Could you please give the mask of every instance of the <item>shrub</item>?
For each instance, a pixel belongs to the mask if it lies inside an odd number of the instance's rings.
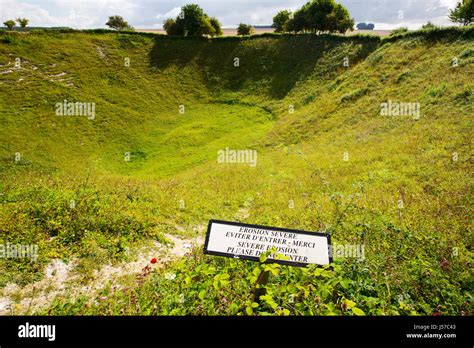
[[[111,28],[121,31],[124,30],[133,30],[133,27],[132,27],[125,21],[123,17],[115,15],[116,16],[110,16],[109,19],[106,24],[108,26]]]
[[[421,29],[434,29],[437,27],[434,24],[429,21],[427,23],[423,25]]]
[[[408,32],[409,31],[408,28],[404,27],[399,27],[401,28],[397,28],[393,30],[390,34],[390,36],[393,36],[403,34]]]
[[[12,20],[8,20],[3,23],[8,29],[9,30],[13,30],[13,29],[15,25],[15,21]]]
[[[25,29],[29,22],[29,20],[25,18],[18,18],[17,21],[19,23],[21,28],[24,29]]]
[[[253,26],[247,24],[241,23],[240,23],[237,29],[237,33],[239,36],[252,35],[255,33],[255,30]]]
[[[474,48],[470,48],[465,50],[460,54],[460,58],[467,58],[473,56],[474,56]]]
[[[9,36],[4,36],[2,39],[2,43],[7,44],[9,44],[13,43],[14,40],[13,37]]]
[[[369,89],[367,88],[359,88],[361,89],[357,89],[349,93],[345,94],[341,97],[341,103],[347,102],[350,101],[354,101],[358,99],[368,93]]]
[[[468,88],[463,91],[460,92],[455,95],[454,100],[459,103],[466,103],[470,101],[471,98],[472,100],[473,93],[471,89]]]

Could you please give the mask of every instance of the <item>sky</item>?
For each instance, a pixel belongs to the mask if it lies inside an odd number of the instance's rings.
[[[30,19],[30,26],[38,27],[45,26],[49,27],[60,26],[80,29],[95,28],[104,28],[108,17],[112,15],[122,15],[134,28],[145,29],[162,28],[163,21],[167,18],[177,16],[180,11],[180,7],[188,3],[198,3],[208,15],[217,17],[225,28],[235,27],[241,22],[256,25],[271,25],[273,16],[282,9],[296,10],[308,0],[132,0],[0,0],[0,24],[6,20],[21,17]],[[335,0],[346,6],[356,22],[370,22],[375,24],[375,28],[381,30],[397,28],[403,26],[414,30],[429,21],[437,25],[451,25],[447,15],[459,0]]]

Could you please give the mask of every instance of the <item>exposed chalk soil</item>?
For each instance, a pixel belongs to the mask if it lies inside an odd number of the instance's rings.
[[[157,263],[153,267],[161,268],[169,261],[185,256],[194,247],[202,246],[204,241],[203,237],[189,238],[181,238],[171,235],[164,236],[173,243],[171,247],[154,241],[152,246],[140,251],[132,262],[124,262],[114,265],[106,265],[93,273],[92,280],[85,285],[80,282],[80,275],[74,270],[78,263],[77,258],[67,263],[61,260],[54,260],[46,267],[44,279],[22,287],[12,283],[6,285],[4,289],[0,291],[0,315],[8,315],[31,314],[49,306],[57,296],[66,295],[75,297],[82,294],[90,295],[98,292],[110,283],[117,286],[117,280],[123,276],[140,274],[145,267],[149,265],[152,258],[157,258]]]

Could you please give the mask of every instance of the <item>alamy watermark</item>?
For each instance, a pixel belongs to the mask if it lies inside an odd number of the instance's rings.
[[[421,115],[421,110],[420,103],[416,102],[396,102],[389,100],[388,101],[380,104],[380,116],[413,116],[415,119],[419,119]]]
[[[0,258],[28,258],[36,262],[38,258],[38,245],[34,244],[27,245],[19,244],[11,244],[8,242],[0,244]]]
[[[86,116],[90,120],[95,120],[95,103],[79,102],[69,102],[66,99],[62,102],[55,103],[56,113],[57,116]]]
[[[345,258],[356,258],[360,260],[365,260],[365,244],[332,244],[330,247],[330,254],[334,259]]]
[[[56,335],[56,325],[41,325],[31,324],[27,322],[23,325],[19,325],[18,330],[18,338],[46,338],[49,342],[55,341]]]
[[[243,164],[247,164],[251,167],[256,167],[257,163],[257,151],[248,149],[244,150],[235,150],[227,148],[218,151],[218,155],[217,160],[218,163]]]

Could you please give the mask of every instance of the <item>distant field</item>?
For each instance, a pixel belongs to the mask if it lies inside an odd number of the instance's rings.
[[[352,32],[349,32],[345,35],[366,34],[370,34],[379,36],[384,37],[389,35],[391,31],[389,30],[356,30]],[[163,29],[136,29],[137,31],[142,32],[148,32],[152,33],[167,34]],[[237,36],[237,28],[228,28],[223,30],[225,36]],[[275,31],[271,28],[255,28],[256,34],[272,33]]]

